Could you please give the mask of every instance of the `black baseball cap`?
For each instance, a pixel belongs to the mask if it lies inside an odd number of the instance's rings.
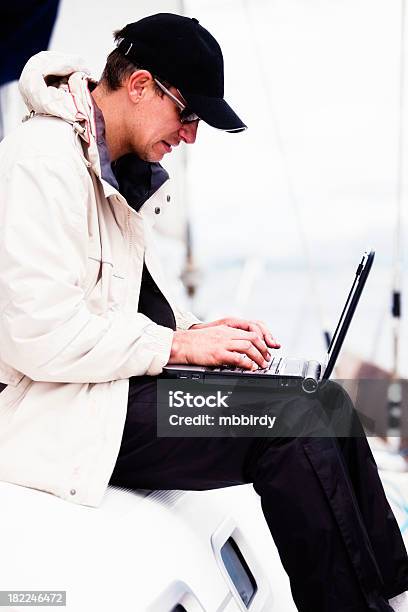
[[[210,126],[229,132],[237,132],[245,130],[246,126],[224,99],[224,76],[222,51],[217,41],[196,19],[169,13],[159,13],[129,24],[121,32],[122,36],[119,40],[118,50],[137,66],[149,70],[157,79],[161,78],[179,90],[191,110]]]

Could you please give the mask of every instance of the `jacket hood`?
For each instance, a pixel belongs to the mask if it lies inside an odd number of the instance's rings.
[[[19,88],[30,115],[46,115],[60,118],[73,125],[74,130],[86,144],[86,163],[90,164],[97,176],[101,176],[100,162],[96,140],[96,131],[94,105],[88,86],[90,81],[94,82],[82,59],[78,56],[45,51],[32,56],[24,68],[19,81]]]
[[[80,102],[77,87],[73,87],[74,83],[78,86],[78,81],[88,79],[90,74],[82,59],[78,56],[52,52],[44,51],[32,56],[23,69],[19,82],[20,92],[29,111],[38,114],[44,114],[59,117],[72,123],[84,118],[85,110]]]

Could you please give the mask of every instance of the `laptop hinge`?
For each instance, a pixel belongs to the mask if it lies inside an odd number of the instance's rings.
[[[320,379],[321,371],[321,365],[318,361],[311,360],[306,363],[304,375],[304,379],[302,383],[302,387],[304,391],[310,393],[315,391],[318,385]]]

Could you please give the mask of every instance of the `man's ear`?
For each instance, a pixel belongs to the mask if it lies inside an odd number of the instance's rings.
[[[132,103],[138,103],[141,99],[152,86],[153,82],[153,78],[150,72],[146,70],[137,70],[131,74],[126,83],[127,92]]]

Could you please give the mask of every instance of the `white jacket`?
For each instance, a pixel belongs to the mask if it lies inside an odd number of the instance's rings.
[[[0,395],[0,479],[49,492],[74,502],[94,506],[100,503],[116,461],[126,415],[129,376],[158,375],[168,360],[173,336],[172,329],[157,325],[137,310],[144,256],[149,271],[173,309],[178,328],[186,329],[199,320],[189,313],[182,313],[172,299],[152,245],[152,227],[157,213],[167,207],[168,183],[163,184],[137,213],[114,188],[101,179],[92,101],[88,88],[88,75],[76,58],[42,51],[28,62],[20,80],[20,89],[32,117],[0,143],[0,381],[9,385]],[[71,75],[66,84],[58,88],[46,85],[44,75]]]

